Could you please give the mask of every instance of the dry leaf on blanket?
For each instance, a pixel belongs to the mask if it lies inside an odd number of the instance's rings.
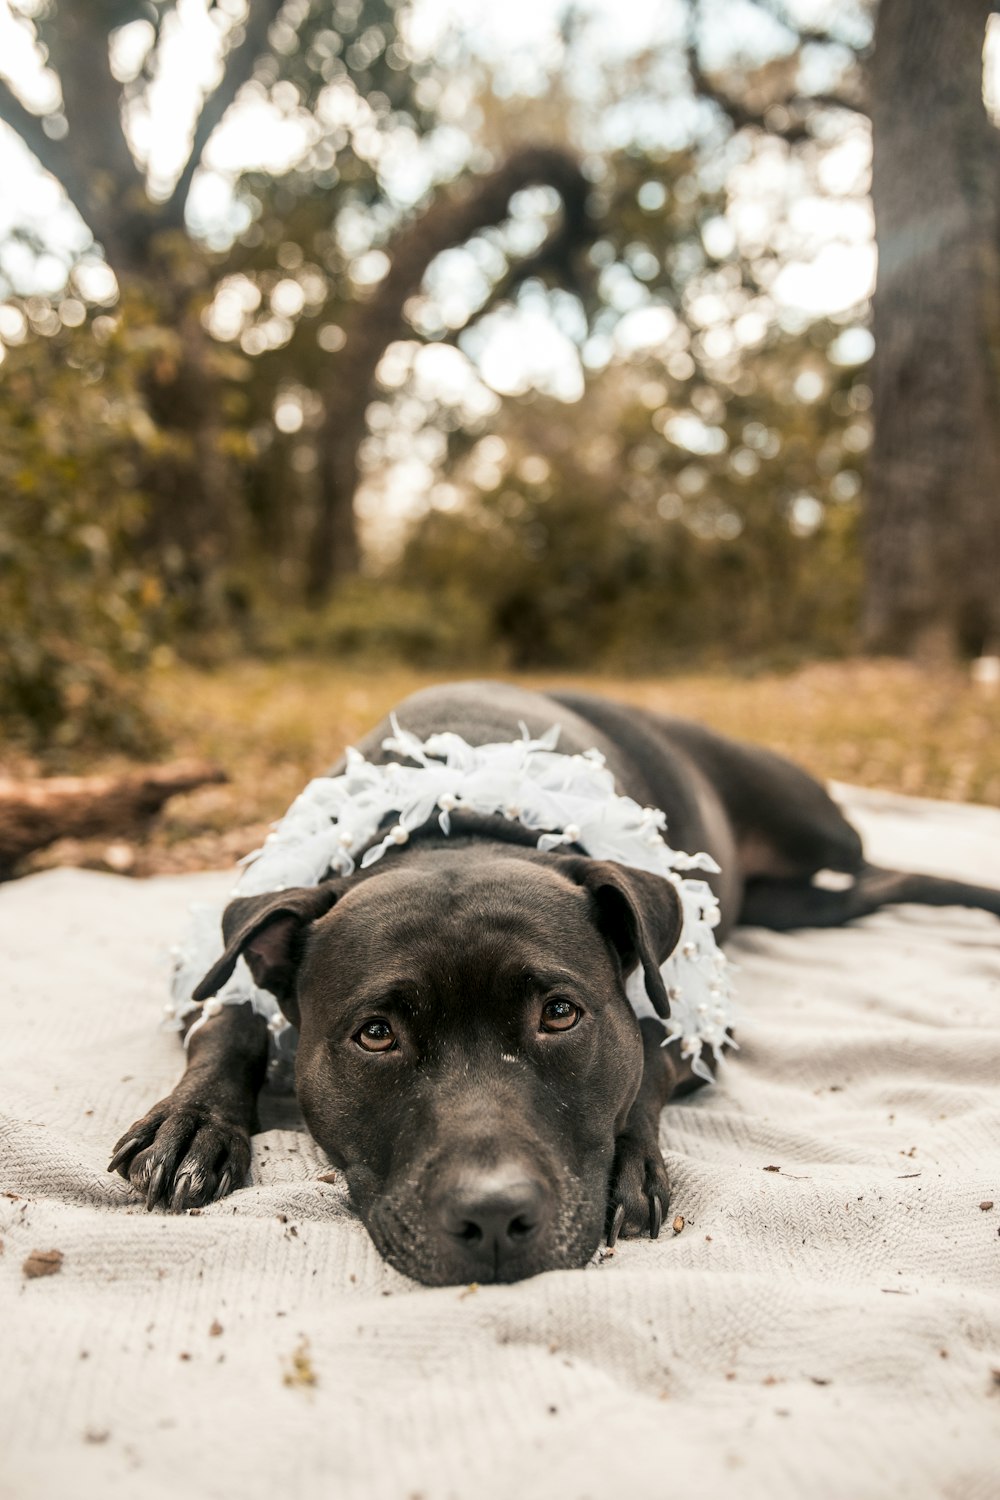
[[[297,1386],[310,1387],[317,1385],[317,1376],[309,1354],[309,1342],[304,1336],[291,1356],[289,1368],[284,1375],[283,1381],[286,1386],[293,1387]]]
[[[33,1250],[26,1258],[22,1266],[23,1275],[27,1278],[32,1279],[51,1275],[60,1272],[64,1258],[63,1252],[55,1249],[46,1251],[40,1250]]]

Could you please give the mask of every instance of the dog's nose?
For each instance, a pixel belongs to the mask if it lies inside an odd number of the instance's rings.
[[[462,1171],[440,1198],[441,1222],[448,1236],[465,1248],[474,1259],[498,1263],[522,1247],[536,1235],[544,1222],[547,1197],[543,1184],[528,1175],[520,1163],[511,1163],[484,1172]]]

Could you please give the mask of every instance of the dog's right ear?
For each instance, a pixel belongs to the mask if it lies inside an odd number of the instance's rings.
[[[572,856],[556,856],[557,867],[590,893],[594,901],[598,925],[605,938],[618,955],[624,978],[638,965],[643,971],[647,995],[658,1015],[666,1019],[670,1014],[670,1004],[660,968],[679,942],[683,925],[683,908],[677,889],[669,880],[657,874],[610,861]]]
[[[194,991],[192,998],[200,1002],[215,994],[230,977],[241,955],[245,958],[256,985],[271,992],[282,1004],[290,998],[302,945],[301,940],[304,929],[331,909],[341,893],[340,882],[330,881],[316,887],[298,888],[235,899],[227,906],[222,921],[225,950]]]

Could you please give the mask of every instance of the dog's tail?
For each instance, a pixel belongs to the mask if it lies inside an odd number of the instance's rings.
[[[852,882],[841,889],[829,889],[802,879],[755,877],[747,881],[739,919],[740,925],[756,925],[779,931],[803,928],[840,926],[875,912],[888,905],[908,903],[939,907],[960,906],[985,910],[1000,918],[1000,889],[919,873],[898,871],[865,864]]]

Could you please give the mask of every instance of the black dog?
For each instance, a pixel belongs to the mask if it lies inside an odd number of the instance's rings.
[[[661,1107],[701,1083],[657,1021],[638,1020],[624,993],[624,977],[641,964],[649,991],[667,1008],[659,968],[677,943],[681,915],[676,889],[662,877],[576,853],[539,853],[535,834],[513,820],[458,815],[448,838],[434,821],[370,869],[308,888],[234,900],[223,917],[225,953],[195,992],[198,999],[215,993],[243,954],[258,985],[272,992],[299,1033],[295,1086],[308,1127],[348,1182],[351,1197],[380,1252],[405,1274],[429,1284],[518,1279],[547,1269],[582,1266],[606,1235],[658,1234],[670,1193],[657,1138]],[[516,739],[521,721],[536,735],[559,723],[561,753],[601,750],[622,794],[664,810],[672,847],[711,853],[722,870],[711,880],[721,906],[720,940],[737,922],[779,929],[840,925],[897,901],[976,906],[1000,915],[1000,892],[944,879],[877,869],[865,863],[860,838],[818,782],[776,754],[732,742],[691,723],[579,694],[541,696],[495,683],[434,688],[406,700],[397,711],[402,726],[421,737],[452,729],[472,745]],[[228,1005],[192,1035],[187,1069],[177,1088],[125,1134],[110,1163],[154,1204],[181,1209],[219,1198],[245,1181],[267,1055],[267,1025],[248,1005]],[[359,747],[370,761],[386,762],[384,722]],[[853,876],[846,889],[830,890],[812,883],[822,869]]]

